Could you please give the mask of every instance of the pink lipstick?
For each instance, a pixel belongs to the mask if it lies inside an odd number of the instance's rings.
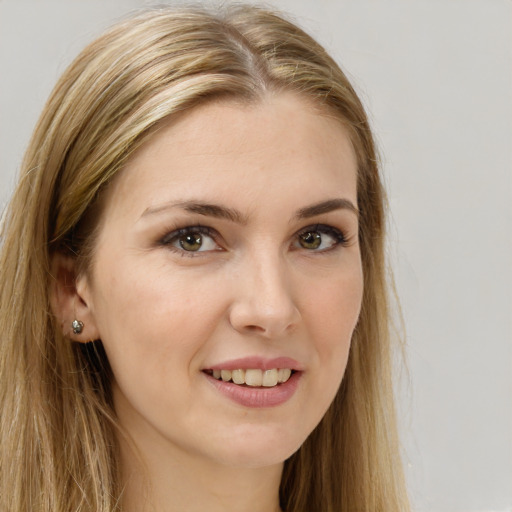
[[[304,369],[296,360],[286,357],[267,359],[259,357],[250,357],[231,360],[216,364],[204,369],[203,373],[216,390],[233,401],[245,407],[256,408],[274,407],[285,403],[294,395]]]

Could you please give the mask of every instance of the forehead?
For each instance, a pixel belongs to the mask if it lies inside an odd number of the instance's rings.
[[[295,192],[303,194],[306,188],[313,195],[344,195],[356,200],[356,157],[348,133],[340,120],[316,108],[308,101],[294,94],[268,95],[256,103],[244,104],[233,101],[216,101],[197,107],[175,119],[165,121],[130,159],[113,185],[110,195],[113,203],[128,196],[145,208],[170,196],[183,195],[226,195],[233,201],[245,198],[256,200],[261,195],[268,196],[275,192],[276,199]]]

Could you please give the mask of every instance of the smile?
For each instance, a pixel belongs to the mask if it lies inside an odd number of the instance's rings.
[[[203,370],[203,374],[217,392],[234,402],[248,408],[265,408],[279,406],[290,400],[298,388],[303,372],[289,369],[270,369],[266,370],[249,368],[245,370],[211,370]],[[282,381],[278,383],[280,373]],[[240,384],[235,383],[235,378]]]
[[[251,387],[274,387],[280,384],[286,383],[291,377],[293,370],[286,368],[275,368],[267,370],[253,369],[237,369],[233,370],[221,369],[209,370],[205,372],[220,381],[231,382],[238,385],[245,385]]]
[[[265,408],[279,406],[291,399],[297,390],[305,370],[304,365],[292,358],[286,357],[267,358],[258,356],[251,356],[215,363],[203,369],[202,373],[217,392],[234,402],[248,408]]]

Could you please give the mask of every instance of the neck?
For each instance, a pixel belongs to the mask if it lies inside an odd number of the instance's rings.
[[[279,512],[279,487],[283,464],[273,466],[260,468],[242,468],[225,466],[179,450],[174,447],[157,451],[140,446],[136,448],[130,447],[127,442],[121,441],[122,478],[124,483],[123,508],[126,512],[195,512],[274,512]]]

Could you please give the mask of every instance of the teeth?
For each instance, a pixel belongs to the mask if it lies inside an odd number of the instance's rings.
[[[232,380],[235,384],[239,384],[240,385],[245,383],[245,371],[241,369],[237,370],[232,371]]]
[[[285,382],[290,378],[291,374],[291,370],[289,369],[279,369],[278,372],[278,382]]]
[[[265,387],[272,387],[277,385],[278,381],[278,370],[276,369],[272,369],[264,372],[262,378],[262,385]]]
[[[212,374],[215,379],[227,382],[231,381],[236,384],[240,385],[244,384],[251,387],[273,387],[281,383],[285,383],[290,377],[292,373],[292,370],[288,368],[282,369],[272,369],[264,371],[260,369],[239,369],[231,371],[232,370],[213,370]]]
[[[263,378],[263,374],[262,370],[258,369],[248,369],[245,373],[245,383],[249,386],[255,387],[259,387],[262,386]]]

